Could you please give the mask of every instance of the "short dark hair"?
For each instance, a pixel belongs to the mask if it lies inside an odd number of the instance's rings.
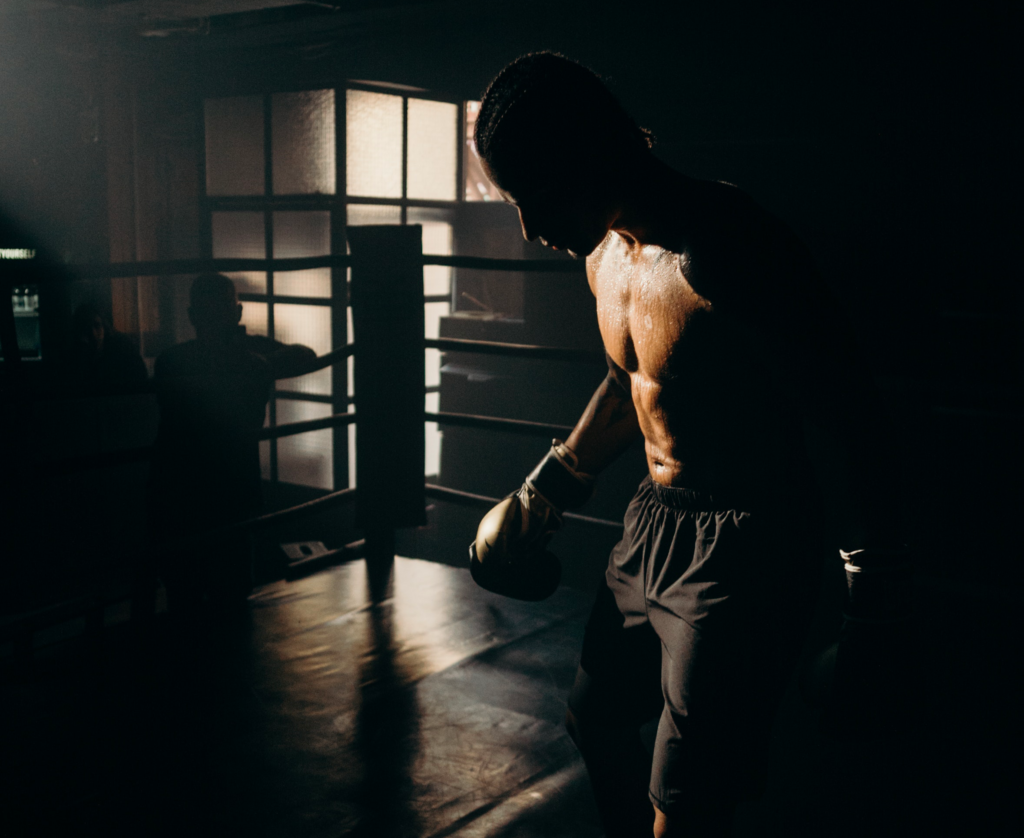
[[[233,281],[223,274],[210,272],[198,275],[191,285],[189,297],[189,306],[199,311],[229,301],[233,302],[237,301],[237,292]]]
[[[544,126],[550,126],[552,136],[548,140],[549,147],[572,151],[647,153],[653,145],[652,132],[638,126],[595,73],[582,65],[554,52],[537,52],[520,57],[504,68],[491,83],[484,94],[476,121],[474,137],[478,153],[493,171],[508,161],[515,162],[516,155],[536,150],[536,140],[542,135]],[[522,141],[527,136],[534,140],[534,148],[527,148],[531,143]]]

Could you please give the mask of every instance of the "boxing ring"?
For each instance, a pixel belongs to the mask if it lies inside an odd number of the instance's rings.
[[[345,290],[352,309],[354,341],[317,358],[301,373],[305,375],[354,359],[356,410],[261,429],[257,440],[278,439],[317,430],[356,426],[356,487],[343,488],[308,502],[164,543],[140,546],[122,558],[139,566],[152,566],[158,556],[279,524],[352,504],[364,539],[289,564],[284,578],[295,580],[351,559],[364,558],[371,590],[383,591],[394,559],[395,530],[425,525],[427,498],[486,509],[500,500],[424,481],[424,422],[547,438],[567,436],[570,426],[472,414],[425,411],[425,350],[604,365],[602,352],[566,348],[450,338],[424,338],[424,303],[449,298],[423,295],[423,268],[429,265],[484,270],[584,274],[582,262],[424,255],[419,225],[348,227],[349,255],[280,259],[216,259],[121,263],[64,268],[66,281],[139,276],[188,276],[203,272],[292,271],[316,268],[351,269],[351,278]],[[0,625],[0,642],[13,642],[18,666],[31,667],[34,633],[57,624],[85,618],[85,633],[96,638],[103,630],[105,608],[138,595],[135,585],[131,590],[82,596],[19,616]],[[38,464],[38,474],[55,476],[147,461],[153,448],[141,447]],[[18,394],[20,363],[11,303],[0,305],[0,337],[13,393]],[[565,521],[603,529],[621,530],[621,522],[566,512]],[[12,263],[1,280],[5,286],[23,282],[25,264]]]

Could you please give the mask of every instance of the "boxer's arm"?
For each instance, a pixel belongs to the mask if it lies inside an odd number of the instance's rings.
[[[609,373],[597,389],[565,444],[578,456],[578,470],[587,474],[596,475],[627,449],[640,433],[638,420],[629,385],[629,376],[609,359]]]
[[[898,453],[892,419],[881,395],[871,381],[865,378],[852,383],[845,391],[820,393],[816,386],[808,386],[809,419],[832,439],[839,452],[843,471],[841,477],[848,500],[850,521],[848,531],[842,535],[844,542],[839,545],[846,550],[868,548],[892,549],[904,541],[900,511]],[[813,402],[817,395],[821,401]]]
[[[553,593],[560,581],[561,571],[557,558],[547,550],[548,541],[561,524],[563,511],[581,506],[592,494],[595,476],[626,448],[640,431],[626,375],[609,361],[609,374],[596,390],[583,415],[565,443],[555,440],[549,453],[532,471],[520,489],[498,503],[482,518],[470,550],[470,571],[478,585],[493,592],[529,601],[544,599]]]
[[[790,347],[789,358],[797,359],[794,372],[807,419],[830,439],[841,461],[840,490],[847,496],[848,532],[843,535],[845,549],[893,546],[901,541],[898,490],[899,473],[893,423],[881,394],[872,380],[848,319],[829,305],[823,311],[811,306],[804,313],[803,322],[814,325],[792,331],[800,345]]]
[[[902,541],[899,518],[898,473],[893,423],[882,398],[869,373],[852,325],[802,246],[793,245],[771,272],[771,292],[756,296],[757,314],[750,319],[770,357],[790,386],[810,424],[825,434],[842,463],[841,490],[847,497],[847,532],[842,534],[844,550],[868,546],[885,547]]]

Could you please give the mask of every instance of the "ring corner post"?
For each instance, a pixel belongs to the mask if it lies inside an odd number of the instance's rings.
[[[374,602],[383,597],[393,564],[395,530],[425,524],[424,461],[424,330],[422,232],[418,225],[349,227],[348,234],[352,258],[352,306],[354,335],[358,348],[355,364],[357,425],[356,444],[357,521],[365,533],[367,573]]]

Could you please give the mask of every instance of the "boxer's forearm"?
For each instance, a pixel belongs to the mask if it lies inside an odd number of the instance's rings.
[[[867,419],[868,427],[855,429],[845,438],[848,464],[848,488],[860,530],[859,544],[854,545],[854,549],[862,547],[891,547],[904,541],[900,503],[900,472],[897,449],[893,443],[891,432],[880,417],[872,416]]]
[[[846,500],[838,511],[841,547],[848,550],[869,547],[890,547],[904,540],[901,516],[899,451],[896,443],[892,418],[888,416],[878,393],[867,385],[828,402],[826,410],[818,411],[814,423],[831,437],[840,459],[830,468],[828,463],[818,464],[827,470],[818,478],[837,484],[840,498]]]
[[[640,433],[638,420],[631,394],[625,391],[613,376],[609,375],[596,390],[586,409],[565,444],[578,456],[578,470],[587,474],[596,475],[627,449]]]

